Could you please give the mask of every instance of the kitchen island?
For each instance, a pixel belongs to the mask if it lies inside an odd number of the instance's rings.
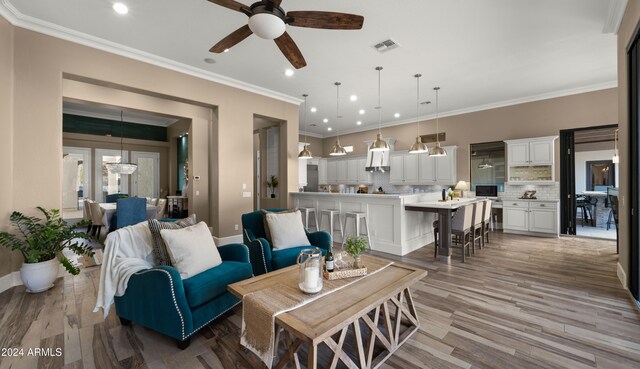
[[[372,250],[385,252],[401,256],[434,242],[433,223],[436,218],[436,214],[422,212],[406,211],[405,206],[414,203],[435,201],[441,196],[440,192],[408,194],[364,194],[313,192],[290,193],[295,207],[311,207],[316,209],[319,220],[323,229],[327,230],[326,220],[322,225],[321,216],[321,211],[327,209],[338,209],[341,215],[340,221],[344,222],[345,213],[353,211],[365,212],[370,229],[371,245]],[[334,232],[334,242],[342,242],[340,232]]]

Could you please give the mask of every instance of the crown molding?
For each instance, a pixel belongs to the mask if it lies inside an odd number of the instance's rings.
[[[299,133],[300,135],[312,137],[317,138],[324,138],[326,137],[321,134],[310,132],[300,130]]]
[[[443,118],[453,116],[510,106],[539,101],[597,91],[613,88],[617,88],[618,80],[574,88],[520,98],[508,100],[461,109],[444,112],[439,112],[439,118]],[[395,120],[391,122],[384,122],[380,125],[383,128],[396,126],[430,120],[437,118],[434,113],[429,115],[424,115],[411,119]],[[366,127],[347,129],[341,129],[340,135],[378,130],[378,125]],[[334,137],[336,134],[327,134],[325,135],[319,135],[323,138]]]
[[[211,72],[200,69],[153,54],[149,53],[70,29],[23,14],[11,4],[10,0],[0,0],[0,15],[14,26],[86,46],[160,67],[177,72],[242,90],[298,105],[304,100],[298,98]]]
[[[605,34],[617,34],[623,18],[628,2],[628,0],[609,0],[609,4],[607,12],[605,21],[602,32]]]

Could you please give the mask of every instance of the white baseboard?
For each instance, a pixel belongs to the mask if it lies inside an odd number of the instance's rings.
[[[217,246],[220,246],[233,243],[243,243],[243,238],[241,234],[240,235],[236,235],[232,236],[219,238],[215,236],[213,236],[215,242]]]
[[[628,289],[627,280],[627,276],[624,270],[618,261],[617,266],[617,275],[623,287],[623,288]]]

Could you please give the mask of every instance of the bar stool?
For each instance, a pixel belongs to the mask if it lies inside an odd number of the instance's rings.
[[[325,223],[324,219],[326,215],[329,226],[327,231],[330,233],[332,242],[334,242],[334,234],[333,236],[334,231],[339,231],[341,234],[341,241],[344,237],[344,234],[341,220],[340,219],[340,210],[336,209],[321,209],[320,226],[321,231]],[[337,224],[339,225],[339,229],[335,229],[335,224],[334,217],[337,217]]]
[[[371,244],[368,225],[367,220],[367,216],[366,212],[346,212],[345,215],[344,224],[343,228],[345,233],[345,237],[343,239],[342,243],[344,246],[344,242],[347,237],[348,223],[350,219],[354,221],[354,225],[355,237],[366,236],[369,247],[371,249]],[[361,221],[364,221],[364,226],[366,229],[366,233],[361,233]]]
[[[299,207],[298,209],[301,211],[303,221],[305,229],[309,229],[309,217],[313,212],[314,227],[317,232],[319,230],[318,221],[316,210],[316,208]]]

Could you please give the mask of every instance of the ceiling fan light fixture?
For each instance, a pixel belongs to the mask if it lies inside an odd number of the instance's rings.
[[[281,36],[285,32],[286,26],[282,19],[275,15],[267,13],[259,13],[253,15],[249,18],[248,23],[250,30],[259,37],[263,39],[273,40]]]

